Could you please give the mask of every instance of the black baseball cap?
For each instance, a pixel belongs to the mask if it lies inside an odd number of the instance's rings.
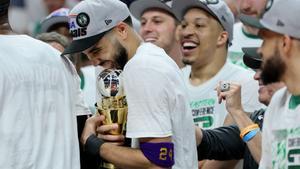
[[[260,69],[262,61],[262,59],[261,55],[257,52],[258,48],[259,47],[245,47],[247,48],[242,48],[243,53],[244,51],[243,61],[245,65],[252,69]]]

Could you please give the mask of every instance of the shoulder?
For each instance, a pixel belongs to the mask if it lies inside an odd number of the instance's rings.
[[[284,106],[284,105],[286,101],[290,95],[290,94],[287,89],[286,87],[285,87],[281,89],[277,91],[276,91],[272,98],[270,103],[268,107],[268,109],[271,109],[276,107],[280,107]]]
[[[226,73],[229,77],[229,79],[238,80],[238,81],[242,81],[246,80],[246,81],[250,80],[254,81],[253,78],[254,72],[252,70],[248,70],[237,65],[236,65],[228,62],[224,65],[223,72]]]

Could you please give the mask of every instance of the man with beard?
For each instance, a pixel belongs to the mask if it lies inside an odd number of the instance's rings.
[[[65,54],[83,51],[89,58],[100,64],[110,61],[114,61],[119,69],[123,69],[123,82],[128,104],[128,114],[127,121],[126,136],[133,139],[133,148],[118,146],[102,140],[108,137],[113,137],[117,139],[123,136],[100,135],[101,139],[95,136],[97,126],[103,121],[103,116],[97,116],[87,120],[82,136],[82,142],[85,146],[86,150],[94,154],[98,154],[104,159],[113,164],[119,168],[154,168],[197,169],[196,144],[195,131],[188,105],[186,90],[181,74],[180,70],[174,61],[160,48],[150,43],[142,43],[141,39],[132,28],[130,13],[126,5],[118,0],[86,0],[81,2],[72,9],[70,13],[70,30],[73,37],[73,41],[69,47],[67,47],[63,54]]]
[[[139,33],[145,42],[151,42],[160,47],[164,49],[169,56],[175,61],[180,68],[184,67],[182,60],[182,54],[180,51],[180,46],[178,42],[175,37],[176,35],[176,30],[178,23],[179,23],[177,19],[173,14],[171,9],[172,5],[172,0],[163,0],[165,1],[157,0],[138,0],[133,2],[130,6],[130,10],[133,15],[138,19],[139,19],[141,24],[140,28]]]
[[[258,51],[262,56],[263,59],[262,72],[261,76],[264,83],[267,84],[280,80],[284,82],[287,87],[277,92],[272,99],[272,100],[266,113],[263,129],[262,144],[262,158],[260,164],[260,169],[267,169],[272,168],[276,169],[281,168],[300,168],[300,162],[299,158],[300,152],[299,145],[300,135],[300,105],[300,88],[299,84],[300,80],[300,68],[299,66],[300,60],[299,56],[300,52],[300,23],[296,21],[299,19],[296,14],[300,12],[300,1],[296,0],[273,0],[275,1],[270,1],[262,18],[258,20],[256,19],[248,19],[242,21],[255,27],[260,28],[259,34],[263,39],[262,47]]]
[[[198,134],[197,141],[201,141],[198,144],[198,160],[207,159],[229,160],[234,159],[244,159],[244,169],[257,169],[261,154],[261,135],[258,127],[262,129],[263,120],[265,109],[260,109],[256,111],[249,116],[243,109],[241,103],[241,86],[233,82],[230,82],[230,87],[228,91],[221,91],[219,85],[217,89],[219,97],[219,101],[225,100],[227,109],[234,120],[236,124],[234,125],[227,126],[216,128],[212,130],[198,130]],[[259,82],[259,101],[265,105],[268,106],[273,95],[276,91],[284,87],[284,83],[280,82],[277,82],[266,85],[262,84],[260,65],[261,67],[261,56],[256,53],[258,48],[242,48],[245,53],[244,58],[244,64],[256,71],[256,72],[253,78]],[[247,140],[247,135],[240,139],[240,133],[247,127],[256,124],[260,125],[252,130],[257,133]]]
[[[0,169],[7,169],[25,168],[30,169],[47,169],[51,168],[62,169],[80,169],[79,152],[79,146],[77,136],[77,130],[76,113],[79,85],[75,79],[77,75],[73,66],[69,60],[65,57],[61,57],[57,50],[42,42],[25,35],[19,35],[12,31],[9,23],[8,16],[9,6],[10,0],[0,0],[0,60],[1,64],[0,71],[0,132],[1,137],[0,142]]]

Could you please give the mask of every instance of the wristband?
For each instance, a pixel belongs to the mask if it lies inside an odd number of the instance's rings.
[[[85,148],[85,152],[86,151],[91,154],[94,155],[95,155],[99,154],[100,148],[105,142],[103,141],[105,140],[99,139],[95,134],[91,134],[93,135],[90,135],[86,141],[85,146],[84,144]]]
[[[241,130],[240,135],[240,136],[242,140],[244,136],[251,131],[256,129],[260,129],[259,128],[258,124],[254,124],[250,125]]]
[[[243,137],[243,141],[246,142],[250,141],[259,131],[259,129],[254,129],[256,130],[253,130],[248,133]]]

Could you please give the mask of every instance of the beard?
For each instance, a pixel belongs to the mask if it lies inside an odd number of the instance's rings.
[[[128,61],[128,54],[125,48],[117,41],[115,43],[116,53],[113,58],[114,58],[115,65],[117,69],[119,69],[123,70],[125,66]]]
[[[286,66],[282,59],[281,59],[279,51],[277,47],[272,57],[266,60],[264,64],[263,64],[261,76],[262,80],[265,85],[281,81],[282,77],[286,70]]]

